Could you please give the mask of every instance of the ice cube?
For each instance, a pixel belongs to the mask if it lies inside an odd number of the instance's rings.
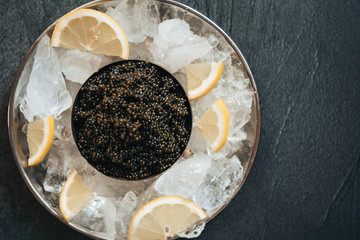
[[[229,156],[234,154],[236,150],[233,153],[232,151],[231,144],[228,136],[228,138],[226,142],[222,148],[217,152],[214,152],[212,148],[209,145],[207,148],[207,152],[208,154],[213,156],[216,159],[220,159],[227,158]]]
[[[190,27],[188,23],[187,24],[184,20],[178,19],[171,19],[163,22],[159,24],[158,29],[158,35],[155,36],[154,42],[161,47],[166,48],[164,49],[173,48],[179,46],[185,43],[185,41],[191,40],[193,39],[188,39],[195,36],[190,30]]]
[[[231,62],[230,60],[228,64],[232,64],[232,68],[226,70],[232,73],[232,77],[229,77],[229,83],[234,87],[238,89],[245,89],[250,83],[249,77],[248,77],[245,69],[242,63],[238,60],[234,54],[231,54]]]
[[[233,195],[237,189],[239,187],[243,177],[243,168],[239,159],[235,155],[229,159],[227,158],[212,161],[211,167],[208,170],[206,176],[198,190],[195,194],[194,198],[194,202],[202,208],[206,210],[206,213],[210,216],[219,208],[225,204]]]
[[[155,62],[167,69],[170,73],[174,73],[194,60],[203,56],[210,52],[213,48],[206,38],[196,35],[191,31],[188,23],[180,19],[170,19],[172,20],[167,20],[159,24],[158,29],[158,34],[155,35],[153,43],[148,47],[154,56]]]
[[[253,94],[251,91],[247,90],[240,90],[236,93],[234,93],[234,99],[236,104],[232,103],[230,106],[230,109],[233,120],[233,125],[239,128],[243,127],[250,119],[251,108],[252,104]],[[230,102],[230,99],[227,99],[227,102]]]
[[[148,36],[153,37],[157,32],[158,19],[157,16],[157,5],[152,1],[144,0],[140,1],[136,0],[132,1],[123,0],[119,5],[114,8],[110,7],[107,9],[106,13],[116,21],[120,25],[127,37],[130,43],[139,43],[144,41]]]
[[[45,191],[53,193],[58,194],[60,193],[62,186],[65,181],[71,170],[71,169],[67,168],[66,162],[67,158],[63,156],[69,155],[66,153],[70,144],[65,141],[57,141],[55,140],[51,146],[47,160],[42,163],[47,170],[45,178],[43,185]]]
[[[71,136],[72,138],[71,121],[71,111],[72,110],[68,109],[55,119],[55,139],[70,141]]]
[[[119,227],[121,232],[126,234],[130,224],[132,218],[135,212],[134,212],[138,202],[138,199],[134,192],[130,191],[128,192],[127,192],[123,198],[115,203],[118,207],[117,217],[117,221],[119,221]]]
[[[116,231],[115,223],[116,219],[116,209],[113,203],[113,201],[107,198],[96,196],[93,200],[82,209],[71,221],[71,222],[79,225],[90,230],[98,232],[105,233],[107,237],[112,237],[115,235]]]
[[[141,1],[137,1],[141,3],[140,4],[139,8],[140,12],[140,16],[143,16],[140,18],[142,29],[142,30],[147,37],[149,37],[153,38],[155,34],[157,34],[158,30],[159,18],[158,20],[159,10],[157,4],[152,0],[143,0]]]
[[[141,43],[129,43],[129,50],[130,48],[129,55],[129,59],[136,59],[145,61],[154,62],[153,56],[147,47],[147,41],[145,41]]]
[[[56,52],[50,45],[50,39],[46,34],[38,44],[36,53],[34,57],[34,61],[28,84],[26,88],[26,93],[20,107],[21,110],[28,121],[33,121],[34,117],[43,118],[47,116],[57,116],[67,109],[71,106],[71,97],[66,87],[64,79],[60,69],[59,61]]]
[[[94,175],[95,171],[80,154],[74,142],[61,140],[54,140],[54,141],[49,151],[49,155],[47,159],[42,164],[46,170],[46,175],[43,184],[45,191],[57,194],[59,194],[63,185],[67,178],[67,177],[73,169],[76,169],[82,178],[85,186],[91,189],[94,181]]]
[[[29,81],[29,77],[31,73],[33,67],[34,59],[34,51],[29,57],[27,62],[23,69],[17,85],[16,90],[14,96],[16,96],[18,97],[15,97],[15,101],[14,106],[18,106],[24,102],[24,98],[26,93],[26,88]],[[25,106],[21,106],[19,107],[23,107]]]
[[[120,13],[118,22],[121,27],[126,35],[128,39],[129,42],[139,43],[144,41],[146,37],[144,33],[141,30],[141,21],[139,21],[141,18],[140,12],[138,8],[136,7],[129,6],[126,1],[121,2],[118,6],[114,9]]]
[[[99,70],[102,62],[102,56],[74,49],[67,51],[61,56],[59,60],[62,71],[68,80],[82,84],[95,72]]]
[[[163,195],[159,193],[154,189],[154,184],[149,186],[148,186],[143,193],[139,195],[138,202],[139,208],[139,206],[143,206],[145,204],[158,197],[160,197]],[[159,177],[155,177],[155,179],[154,183],[156,182]]]
[[[173,166],[163,174],[159,178],[154,185],[154,189],[159,193],[163,195],[178,195],[187,198],[191,199],[193,195],[195,195],[205,176],[207,171],[211,165],[211,157],[202,153],[197,153],[182,161]]]
[[[207,214],[210,215],[217,209],[225,204],[233,195],[240,184],[243,177],[243,168],[240,161],[235,155],[230,158],[225,157],[216,159],[215,155],[211,156],[201,153],[195,153],[195,154],[175,165],[158,178],[153,187],[156,192],[161,195],[178,195],[192,200],[202,208],[206,210]]]
[[[191,43],[187,43],[181,46],[179,46],[169,49],[166,51],[165,60],[166,65],[165,66],[169,71],[169,72],[173,73],[177,71],[181,68],[184,67],[189,64],[194,60],[198,58],[206,53],[211,49],[211,45],[210,45],[203,39],[198,39]]]

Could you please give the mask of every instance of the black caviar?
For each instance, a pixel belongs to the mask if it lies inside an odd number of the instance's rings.
[[[80,89],[73,106],[72,121],[75,141],[83,157],[98,170],[108,176],[133,180],[141,179],[161,173],[175,163],[185,149],[190,136],[192,121],[190,105],[185,93],[179,83],[165,70],[151,63],[135,60],[129,60],[116,63],[106,66],[90,77]]]

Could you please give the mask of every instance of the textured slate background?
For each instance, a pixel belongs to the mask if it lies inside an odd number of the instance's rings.
[[[206,15],[226,31],[239,47],[250,65],[259,91],[261,105],[262,127],[259,148],[253,168],[244,186],[228,207],[209,224],[199,239],[360,239],[360,96],[360,0],[343,1],[331,0],[304,1],[290,0],[180,0]],[[31,45],[42,31],[55,20],[70,10],[89,1],[85,0],[11,0],[0,0],[1,13],[0,20],[1,33],[0,37],[1,95],[0,122],[1,139],[0,182],[0,239],[88,239],[67,227],[47,212],[34,198],[23,182],[12,158],[7,133],[6,118],[10,84],[18,66]]]

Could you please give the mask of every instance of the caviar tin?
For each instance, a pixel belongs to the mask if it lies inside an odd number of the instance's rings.
[[[147,176],[143,176],[135,179],[131,179],[118,175],[122,172],[130,172],[130,166],[128,171],[120,171],[125,167],[115,163],[113,163],[109,158],[107,166],[100,164],[104,161],[99,160],[100,166],[95,163],[90,155],[93,153],[81,154],[93,167],[107,176],[125,180],[141,180],[153,177],[165,171],[174,164],[184,151],[190,139],[192,127],[192,115],[190,103],[185,91],[176,78],[169,73],[163,68],[152,63],[139,60],[126,60],[118,62],[112,63],[102,68],[91,76],[81,87],[74,101],[71,121],[73,137],[78,148],[82,148],[81,144],[78,139],[79,134],[83,133],[85,128],[87,132],[89,127],[84,126],[83,122],[76,124],[74,117],[77,107],[80,103],[81,96],[85,95],[82,90],[86,87],[93,86],[89,91],[93,93],[95,88],[98,90],[100,76],[105,73],[110,74],[111,72],[112,77],[119,75],[119,72],[113,73],[114,70],[122,66],[127,66],[131,64],[135,65],[135,70],[137,65],[142,64],[151,68],[157,73],[155,77],[163,84],[167,81],[172,83],[174,90],[168,94],[175,94],[184,101],[182,105],[183,111],[187,111],[186,116],[178,115],[177,117],[179,122],[183,121],[183,126],[181,126],[186,134],[183,138],[181,147],[176,141],[176,146],[180,146],[178,152],[172,153],[170,158],[166,160],[162,154],[156,154],[156,147],[152,152],[157,155],[153,158],[157,160],[162,159],[163,162],[167,160],[171,163],[165,165],[162,170],[154,169],[155,172]],[[147,126],[140,126],[138,131],[140,135],[144,135],[145,132],[151,128],[154,128],[154,132],[158,130],[157,121],[146,120],[147,115],[139,111],[137,122],[140,120],[140,124]],[[149,140],[152,136],[140,136],[144,141],[135,142],[137,149],[130,154],[133,163],[135,160],[133,155],[141,155],[147,149],[142,147],[146,145]],[[148,85],[143,87],[142,93],[136,94],[142,97],[152,89],[152,85]],[[124,117],[130,124],[123,121],[124,128],[131,125],[131,120],[135,121],[126,113]],[[132,87],[132,81],[125,82],[120,75],[116,83],[124,81],[123,86],[128,87]],[[112,99],[108,98],[110,102],[118,103],[121,93]],[[145,99],[140,102],[145,104],[147,109],[152,108],[146,103],[155,99]],[[150,81],[138,81],[142,84],[154,84],[154,79],[150,78]],[[94,139],[98,140],[99,136],[94,136],[93,132],[89,134],[89,139]],[[126,108],[125,106],[118,109],[114,109],[113,113],[118,113]],[[107,129],[107,125],[103,127],[111,134],[116,130],[111,128]],[[162,144],[165,148],[169,146],[169,142],[164,140]],[[123,141],[122,139],[114,145],[120,148]],[[83,99],[84,103],[88,105],[92,101]],[[150,157],[148,156],[138,160],[143,162]],[[156,92],[153,97],[158,98],[160,93]],[[106,77],[105,82],[110,81],[110,77]],[[82,131],[77,131],[77,128],[82,128]],[[106,155],[104,151],[100,157]],[[168,115],[169,110],[163,113]],[[169,104],[175,105],[177,103],[173,102]],[[117,169],[115,172],[109,169]],[[124,166],[127,163],[121,162]],[[109,147],[106,143],[104,147]],[[180,111],[176,110],[175,113]],[[175,115],[172,119],[176,117]]]

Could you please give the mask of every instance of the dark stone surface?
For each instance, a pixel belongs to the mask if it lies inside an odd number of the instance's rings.
[[[259,148],[252,170],[243,188],[227,208],[208,224],[200,239],[360,239],[360,87],[360,0],[341,1],[333,0],[304,1],[290,0],[181,0],[186,4],[202,12],[225,30],[240,48],[252,70],[260,95],[262,126]],[[35,199],[25,185],[13,160],[8,140],[6,118],[10,84],[19,64],[31,45],[42,31],[56,19],[70,10],[89,1],[83,0],[64,0],[60,1],[42,0],[1,0],[1,37],[0,55],[1,77],[0,85],[1,93],[1,117],[0,204],[0,239],[89,239],[67,227],[45,210]]]

